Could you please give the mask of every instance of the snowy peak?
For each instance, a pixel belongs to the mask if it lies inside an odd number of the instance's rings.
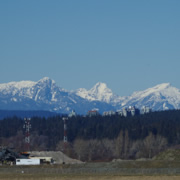
[[[0,85],[0,91],[5,90],[14,90],[12,89],[20,90],[26,88],[31,88],[36,85],[39,84],[43,85],[42,84],[46,85],[48,84],[50,85],[55,84],[55,81],[47,77],[43,78],[37,82],[30,81],[26,81],[12,82],[1,84]]]
[[[92,89],[98,89],[103,90],[107,88],[107,85],[105,83],[99,82],[97,83],[96,83]]]
[[[22,110],[47,110],[65,113],[72,111],[74,109],[78,113],[85,114],[88,110],[96,108],[100,110],[101,112],[105,111],[122,109],[123,107],[134,106],[140,109],[144,106],[147,106],[155,110],[180,109],[180,90],[170,85],[170,83],[166,83],[160,84],[142,91],[134,92],[131,96],[121,97],[114,94],[111,89],[109,89],[105,83],[99,82],[92,87],[91,89],[87,90],[83,88],[70,92],[61,88],[56,85],[55,81],[47,77],[45,77],[36,82],[30,81],[11,82],[4,84],[0,84],[0,109],[6,109],[13,110],[11,109]]]
[[[157,85],[151,88],[149,88],[146,90],[144,91],[151,93],[160,92],[166,90],[171,87],[170,83],[163,83],[158,85]]]
[[[143,91],[134,92],[132,95],[133,96],[140,96],[145,97],[150,95],[151,94],[156,94],[156,95],[169,91],[170,94],[172,90],[173,89],[175,88],[171,86],[170,83],[163,83],[158,85],[157,85],[151,88],[149,88]]]
[[[79,96],[85,99],[92,101],[100,101],[108,103],[111,101],[114,96],[111,89],[109,89],[105,83],[98,82],[94,87],[89,90],[87,90],[83,88],[77,90],[76,93]]]
[[[49,77],[45,77],[41,79],[36,83],[43,84],[51,84],[49,85],[55,84],[55,81],[49,78]]]
[[[45,77],[38,81],[39,82],[28,81],[12,82],[4,84],[0,84],[0,95],[3,95],[10,98],[11,99],[17,101],[15,102],[19,102],[23,100],[21,99],[28,98],[29,100],[38,101],[42,101],[46,102],[50,100],[56,101],[55,97],[56,91],[60,90],[59,89],[56,85],[54,80],[51,79],[47,77]]]
[[[2,90],[11,89],[9,88],[14,88],[19,89],[33,87],[31,86],[35,85],[35,82],[31,81],[21,81],[19,82],[11,82],[3,84],[0,84],[0,91]]]
[[[154,110],[159,110],[176,109],[180,108],[180,90],[170,85],[170,83],[164,83],[155,86],[151,88],[146,89],[146,90],[133,93],[132,95],[127,97],[126,100],[121,103],[122,106],[135,105],[139,108],[143,106],[143,105],[148,106]]]
[[[153,89],[160,90],[166,89],[167,88],[171,86],[171,84],[169,83],[164,83],[157,85],[153,87]]]
[[[113,109],[114,108],[110,105],[106,103],[102,102],[92,102],[78,96],[74,93],[63,89],[56,85],[55,81],[47,77],[45,77],[36,82],[29,81],[13,82],[8,83],[4,84],[0,84],[0,109],[13,110],[44,110],[53,111],[61,113],[68,113],[74,110],[79,114],[85,114],[90,110],[96,108],[102,113],[104,111],[109,109]],[[85,89],[82,91],[86,91]]]
[[[101,95],[99,96],[104,95],[107,93],[111,93],[112,95],[112,91],[109,89],[108,89],[106,84],[104,83],[98,82],[93,88],[89,90],[90,93],[96,95]]]
[[[4,84],[0,84],[0,95],[3,96],[17,96],[15,95],[22,96],[30,96],[29,88],[30,90],[36,83],[32,81],[21,81],[19,82],[11,82]]]
[[[112,90],[111,92],[111,88],[110,90],[105,83],[98,82],[93,88],[89,90],[89,94],[96,100],[107,102],[110,102],[110,100],[113,95]]]

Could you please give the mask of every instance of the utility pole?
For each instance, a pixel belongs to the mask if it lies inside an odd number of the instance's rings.
[[[25,146],[26,150],[25,148],[26,151],[30,151],[30,134],[31,122],[30,124],[31,118],[24,118],[24,123],[23,127],[25,130]]]

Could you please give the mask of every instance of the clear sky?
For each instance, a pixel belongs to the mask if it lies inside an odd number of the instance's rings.
[[[4,83],[12,81],[28,80],[37,81],[45,76],[54,79],[59,86],[69,90],[74,90],[81,87],[89,89],[98,82],[105,82],[113,92],[121,96],[128,95],[135,91],[143,90],[158,84],[169,82],[176,87],[180,89],[180,0],[0,0],[0,83]]]

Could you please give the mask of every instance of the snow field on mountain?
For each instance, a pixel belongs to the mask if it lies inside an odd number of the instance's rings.
[[[118,110],[125,107],[131,106],[135,106],[140,109],[143,106],[147,106],[155,110],[180,109],[180,90],[172,86],[168,83],[164,83],[145,90],[132,93],[132,95],[122,97],[115,94],[109,89],[105,83],[99,82],[93,87],[89,90],[82,88],[78,89],[75,91],[68,91],[57,86],[54,80],[46,77],[37,82],[29,81],[12,82],[4,84],[0,84],[0,109],[6,109],[10,110],[14,109],[21,110],[25,109],[42,110],[46,110],[58,112],[63,113],[68,113],[74,110],[78,113],[82,114],[86,114],[88,110],[95,109],[99,109],[100,112],[114,110]]]

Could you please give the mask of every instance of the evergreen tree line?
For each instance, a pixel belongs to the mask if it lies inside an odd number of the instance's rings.
[[[117,115],[104,117],[102,116],[86,117],[80,116],[69,118],[67,121],[67,128],[68,144],[65,150],[63,146],[63,137],[64,133],[63,126],[63,121],[61,116],[57,116],[48,118],[32,117],[31,122],[32,127],[30,130],[31,134],[30,136],[31,140],[30,145],[31,150],[60,150],[66,151],[67,154],[75,158],[86,161],[101,160],[109,160],[115,158],[127,159],[142,158],[142,157],[151,158],[161,151],[165,150],[166,148],[180,144],[180,110],[169,110],[171,111],[153,112],[148,114],[131,117],[122,117]],[[24,121],[20,118],[15,117],[11,118],[6,118],[0,121],[0,142],[1,146],[5,146],[12,147],[19,151],[24,149],[24,143],[25,133],[23,127]]]

